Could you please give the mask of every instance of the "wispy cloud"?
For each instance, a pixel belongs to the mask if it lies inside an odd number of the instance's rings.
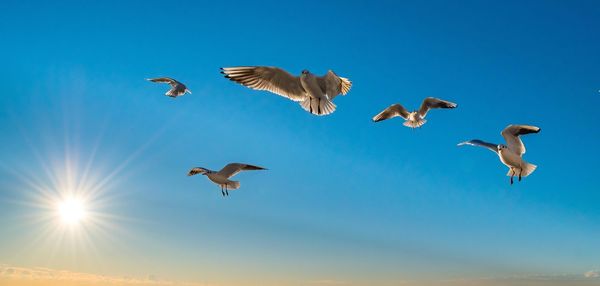
[[[65,283],[71,283],[79,285],[86,285],[90,284],[99,285],[126,286],[130,285],[145,286],[143,285],[154,286],[209,286],[205,284],[171,281],[158,279],[155,275],[150,275],[144,278],[126,277],[110,276],[76,272],[38,267],[29,268],[4,265],[0,265],[0,282],[3,280],[9,280],[15,283],[24,283],[21,285],[29,285],[30,282],[35,282],[39,284],[62,285]]]
[[[345,281],[333,279],[319,279],[321,280],[317,280],[309,281],[310,286],[311,285],[345,285],[349,284]]]
[[[600,270],[591,270],[584,273],[584,277],[589,278],[600,278]]]
[[[0,264],[0,285],[23,286],[33,285],[38,286],[96,286],[100,285],[121,286],[210,286],[207,284],[164,280],[152,274],[142,278],[137,277],[111,276],[35,267],[30,268],[9,266]],[[581,274],[558,274],[554,275],[538,274],[501,277],[487,277],[429,281],[421,281],[417,280],[396,282],[387,285],[434,286],[559,286],[586,286],[599,285],[600,279],[600,270],[591,270]],[[364,285],[353,281],[349,281],[337,279],[326,278],[308,281],[302,284],[320,286],[337,286]]]

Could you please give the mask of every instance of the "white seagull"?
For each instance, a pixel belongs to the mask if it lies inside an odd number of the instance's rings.
[[[458,146],[467,144],[468,145],[484,147],[498,154],[501,162],[509,168],[507,176],[510,176],[510,183],[513,184],[513,178],[516,174],[521,182],[521,177],[525,177],[531,174],[538,166],[527,162],[522,159],[522,155],[526,152],[526,148],[521,140],[520,135],[540,132],[540,128],[535,126],[523,125],[509,125],[500,133],[506,141],[507,145],[499,144],[498,145],[486,142],[476,139],[463,142],[458,144]]]
[[[247,164],[237,163],[230,163],[224,167],[219,171],[213,171],[205,168],[199,167],[192,168],[189,172],[187,176],[192,176],[198,174],[206,175],[210,180],[221,187],[221,191],[223,196],[228,195],[228,190],[233,190],[238,189],[240,185],[239,181],[233,181],[228,179],[241,171],[254,170],[266,170],[265,168]]]
[[[339,94],[346,95],[351,88],[352,84],[349,79],[337,76],[333,71],[329,70],[326,75],[319,77],[311,73],[307,70],[303,70],[300,76],[294,76],[282,69],[276,67],[258,66],[241,66],[237,67],[227,67],[221,68],[221,73],[231,80],[241,84],[252,89],[268,91],[300,103],[301,107],[312,114],[319,115],[327,115],[335,112],[336,106],[332,101]]]
[[[184,95],[186,93],[192,93],[184,84],[174,79],[166,77],[163,77],[159,78],[154,78],[146,79],[146,80],[158,83],[168,83],[171,87],[171,89],[166,92],[165,95],[166,95],[173,98]]]
[[[424,99],[419,110],[414,111],[410,112],[401,105],[399,104],[394,104],[390,106],[372,118],[373,122],[377,122],[399,116],[406,120],[403,125],[411,128],[415,128],[420,127],[428,121],[424,119],[430,109],[439,108],[443,108],[447,109],[452,108],[456,108],[457,104],[447,101],[431,97],[429,97]]]

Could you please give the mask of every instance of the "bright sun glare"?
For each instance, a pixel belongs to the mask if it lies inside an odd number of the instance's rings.
[[[58,211],[61,219],[63,223],[70,224],[70,225],[77,224],[85,218],[85,208],[83,202],[79,200],[71,198],[72,199],[67,199],[59,203],[58,207]]]

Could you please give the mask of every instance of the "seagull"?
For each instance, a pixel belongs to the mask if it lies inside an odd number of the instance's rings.
[[[237,163],[229,163],[219,171],[213,171],[205,168],[199,167],[194,167],[188,172],[188,176],[192,176],[198,174],[206,175],[210,180],[221,187],[221,191],[223,196],[229,195],[227,190],[233,190],[238,189],[240,185],[239,181],[233,181],[228,179],[241,171],[256,170],[266,170],[265,168],[257,166],[247,164]]]
[[[500,144],[497,145],[476,139],[463,142],[458,144],[458,146],[465,145],[480,146],[488,149],[496,153],[499,157],[502,163],[508,167],[509,169],[507,176],[510,176],[510,184],[513,184],[513,177],[518,174],[518,180],[521,181],[521,177],[525,177],[531,174],[538,167],[535,165],[527,162],[522,159],[522,155],[527,151],[519,135],[524,135],[532,133],[537,133],[541,131],[540,127],[525,125],[508,125],[501,133],[508,145]]]
[[[183,96],[186,93],[192,93],[184,84],[174,79],[166,77],[162,77],[160,78],[156,78],[146,79],[146,80],[158,83],[168,83],[171,87],[171,89],[164,94],[170,97],[175,98],[179,96]]]
[[[294,76],[286,71],[277,67],[257,66],[240,66],[238,67],[227,67],[221,68],[221,72],[227,78],[252,89],[268,91],[289,99],[300,103],[301,107],[312,114],[321,116],[333,113],[337,106],[331,101],[339,94],[346,95],[350,90],[352,83],[349,79],[337,76],[333,71],[329,70],[326,75],[319,77],[311,73],[307,70],[303,70],[300,76]]]
[[[431,97],[428,97],[423,100],[420,109],[412,112],[407,111],[402,105],[398,104],[394,104],[390,106],[372,118],[373,122],[377,122],[399,116],[406,120],[403,125],[411,128],[415,128],[420,127],[428,121],[424,119],[430,109],[439,108],[449,109],[456,108],[457,104],[447,101]]]

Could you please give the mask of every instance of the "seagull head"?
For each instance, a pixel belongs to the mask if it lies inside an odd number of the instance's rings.
[[[499,144],[497,147],[498,151],[500,151],[508,148],[507,146],[503,144]]]

